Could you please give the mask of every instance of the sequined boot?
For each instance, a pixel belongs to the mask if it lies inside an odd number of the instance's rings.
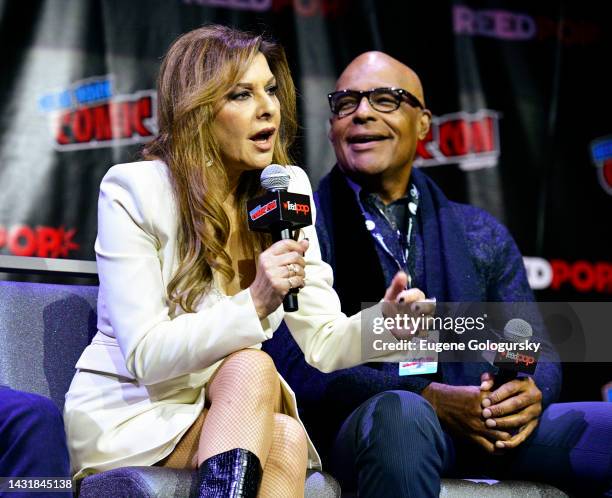
[[[256,497],[262,474],[261,464],[257,456],[246,449],[236,448],[210,457],[202,463],[198,471],[200,481],[199,486],[199,498],[252,498]]]

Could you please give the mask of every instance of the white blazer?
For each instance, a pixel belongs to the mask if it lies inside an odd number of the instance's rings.
[[[271,337],[284,318],[308,363],[325,372],[354,366],[362,362],[360,313],[349,318],[341,312],[339,299],[332,288],[332,270],[322,259],[314,226],[304,228],[304,234],[311,242],[305,257],[306,286],[299,293],[299,310],[285,315],[282,306],[262,321],[258,317],[248,288],[231,297],[224,294],[216,282],[198,304],[195,313],[186,313],[169,302],[166,288],[178,266],[177,251],[178,216],[166,165],[159,160],[116,165],[108,171],[101,183],[98,211],[98,235],[95,246],[100,282],[98,305],[98,332],[76,364],[77,372],[66,396],[65,422],[74,473],[78,479],[88,474],[128,465],[151,465],[168,455],[198,416],[204,405],[204,386],[224,357],[242,348],[257,347]],[[289,191],[312,195],[310,183],[303,169],[293,166],[287,168],[291,176]],[[299,420],[293,392],[281,377],[285,412]],[[309,439],[309,467],[321,468],[319,456]]]

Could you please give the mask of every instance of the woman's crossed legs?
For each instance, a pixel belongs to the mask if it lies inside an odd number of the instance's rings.
[[[181,440],[172,453],[157,465],[178,468],[195,468],[211,457],[236,448],[244,448],[257,456],[263,468],[259,496],[303,496],[307,458],[307,445],[305,432],[300,424],[294,419],[278,412],[282,404],[279,378],[272,360],[266,353],[255,349],[245,349],[232,354],[223,361],[209,382],[207,388],[207,407]]]

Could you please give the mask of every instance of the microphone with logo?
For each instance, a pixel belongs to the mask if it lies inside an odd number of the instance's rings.
[[[495,380],[493,390],[495,390],[504,384],[516,378],[519,373],[533,375],[536,369],[539,352],[530,351],[530,350],[517,348],[517,349],[510,351],[497,352],[489,351],[484,355],[488,362],[498,368],[498,372],[495,376]],[[503,342],[518,344],[528,344],[533,334],[533,330],[530,324],[524,320],[519,318],[515,318],[508,321],[504,327],[503,332]]]
[[[262,187],[268,192],[264,195],[247,201],[247,209],[249,230],[270,233],[274,242],[293,238],[294,231],[312,224],[312,220],[309,195],[287,192],[290,180],[290,176],[286,168],[277,164],[271,164],[262,171],[260,179]],[[298,288],[289,290],[283,301],[283,307],[286,312],[298,311]]]

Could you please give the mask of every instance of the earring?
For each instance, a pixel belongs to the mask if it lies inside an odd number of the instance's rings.
[[[213,165],[213,161],[212,159],[208,159],[207,161],[206,159],[205,166],[207,167],[211,167]]]

